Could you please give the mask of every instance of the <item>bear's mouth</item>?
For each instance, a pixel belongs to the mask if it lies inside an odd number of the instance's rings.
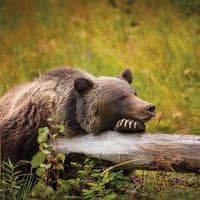
[[[145,132],[145,127],[146,129],[144,122],[140,121],[141,120],[131,119],[122,119],[118,121],[117,120],[116,126],[115,124],[114,130],[120,132]]]

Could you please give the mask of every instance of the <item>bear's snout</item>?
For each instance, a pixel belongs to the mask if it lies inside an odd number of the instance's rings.
[[[152,117],[156,115],[156,106],[151,104],[148,105],[147,104],[145,108],[147,112],[147,113],[151,115]]]
[[[156,114],[156,106],[135,96],[131,96],[130,100],[128,102],[128,109],[127,114],[128,112],[128,117],[131,118],[142,121],[142,122],[146,122],[153,118]]]

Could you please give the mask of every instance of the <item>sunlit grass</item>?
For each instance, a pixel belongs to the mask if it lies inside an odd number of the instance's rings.
[[[128,5],[121,3],[118,7],[113,8],[109,1],[72,1],[28,1],[22,0],[18,1],[10,0],[1,2],[0,9],[0,82],[1,83],[0,94],[2,95],[10,88],[18,83],[31,80],[38,76],[45,71],[58,66],[70,65],[71,66],[78,66],[90,72],[95,75],[110,75],[114,76],[119,73],[126,67],[128,67],[133,70],[135,75],[133,84],[141,97],[156,104],[158,111],[158,117],[148,124],[148,131],[155,132],[161,131],[162,132],[199,133],[200,127],[199,105],[200,91],[199,92],[200,84],[199,55],[200,57],[199,17],[195,15],[186,16],[178,7],[168,1],[136,1],[132,5]]]

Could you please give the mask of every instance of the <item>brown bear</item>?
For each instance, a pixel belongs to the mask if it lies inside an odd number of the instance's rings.
[[[61,68],[49,72],[32,82],[20,85],[9,91],[0,99],[0,126],[1,148],[1,157],[4,159],[8,158],[15,162],[24,159],[30,159],[37,150],[37,144],[36,140],[38,129],[45,126],[51,127],[53,123],[47,120],[50,117],[55,116],[58,124],[64,124],[66,134],[70,136],[78,134],[84,134],[91,133],[96,134],[102,131],[114,129],[117,122],[122,119],[138,120],[142,123],[151,119],[155,114],[155,106],[138,98],[135,90],[130,85],[132,81],[132,74],[130,70],[126,70],[120,75],[116,77],[95,77],[81,70],[65,68]]]

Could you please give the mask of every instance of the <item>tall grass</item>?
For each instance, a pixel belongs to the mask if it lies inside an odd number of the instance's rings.
[[[133,86],[137,89],[139,96],[156,104],[158,112],[157,117],[148,124],[148,131],[153,132],[188,133],[200,134],[200,108],[199,104],[200,94],[200,21],[199,12],[194,11],[198,2],[194,0],[178,0],[174,1],[166,0],[139,0],[132,1],[104,0],[100,1],[94,0],[43,0],[37,1],[17,0],[0,0],[0,95],[2,95],[13,86],[19,83],[32,80],[42,73],[55,67],[67,65],[80,67],[97,76],[103,75],[114,76],[127,67],[134,71],[134,81]],[[172,177],[156,175],[153,173],[147,176],[141,175],[136,185],[147,200],[152,194],[152,199],[197,199],[199,190],[199,182],[192,176],[192,186],[188,177],[186,181],[176,183],[184,179],[176,174]],[[33,178],[31,174],[19,174],[19,164],[15,165],[9,162],[1,162],[0,185],[0,199],[29,199]],[[163,190],[158,192],[160,186]]]
[[[33,184],[34,176],[32,173],[22,174],[21,168],[22,170],[23,164],[21,163],[14,164],[9,160],[7,161],[1,161],[1,165],[0,166],[1,170],[0,177],[0,199],[3,200],[25,200],[30,199],[30,195],[31,189]]]
[[[200,53],[200,39],[199,35],[200,27],[200,19],[198,13],[194,12],[189,15],[187,13],[189,6],[184,7],[167,0],[160,1],[156,0],[124,1],[92,1],[88,0],[84,1],[80,0],[58,1],[53,0],[47,1],[30,1],[22,0],[18,1],[11,0],[7,1],[0,1],[0,94],[3,95],[8,89],[21,82],[28,81],[38,76],[45,71],[58,66],[68,65],[73,66],[78,66],[98,76],[103,75],[114,76],[119,73],[127,66],[134,71],[135,76],[134,85],[141,97],[156,104],[158,112],[157,119],[152,120],[148,126],[148,131],[154,132],[158,131],[165,132],[193,133],[198,134],[200,129],[199,103],[200,93],[199,89],[200,83],[200,63],[199,59]]]

